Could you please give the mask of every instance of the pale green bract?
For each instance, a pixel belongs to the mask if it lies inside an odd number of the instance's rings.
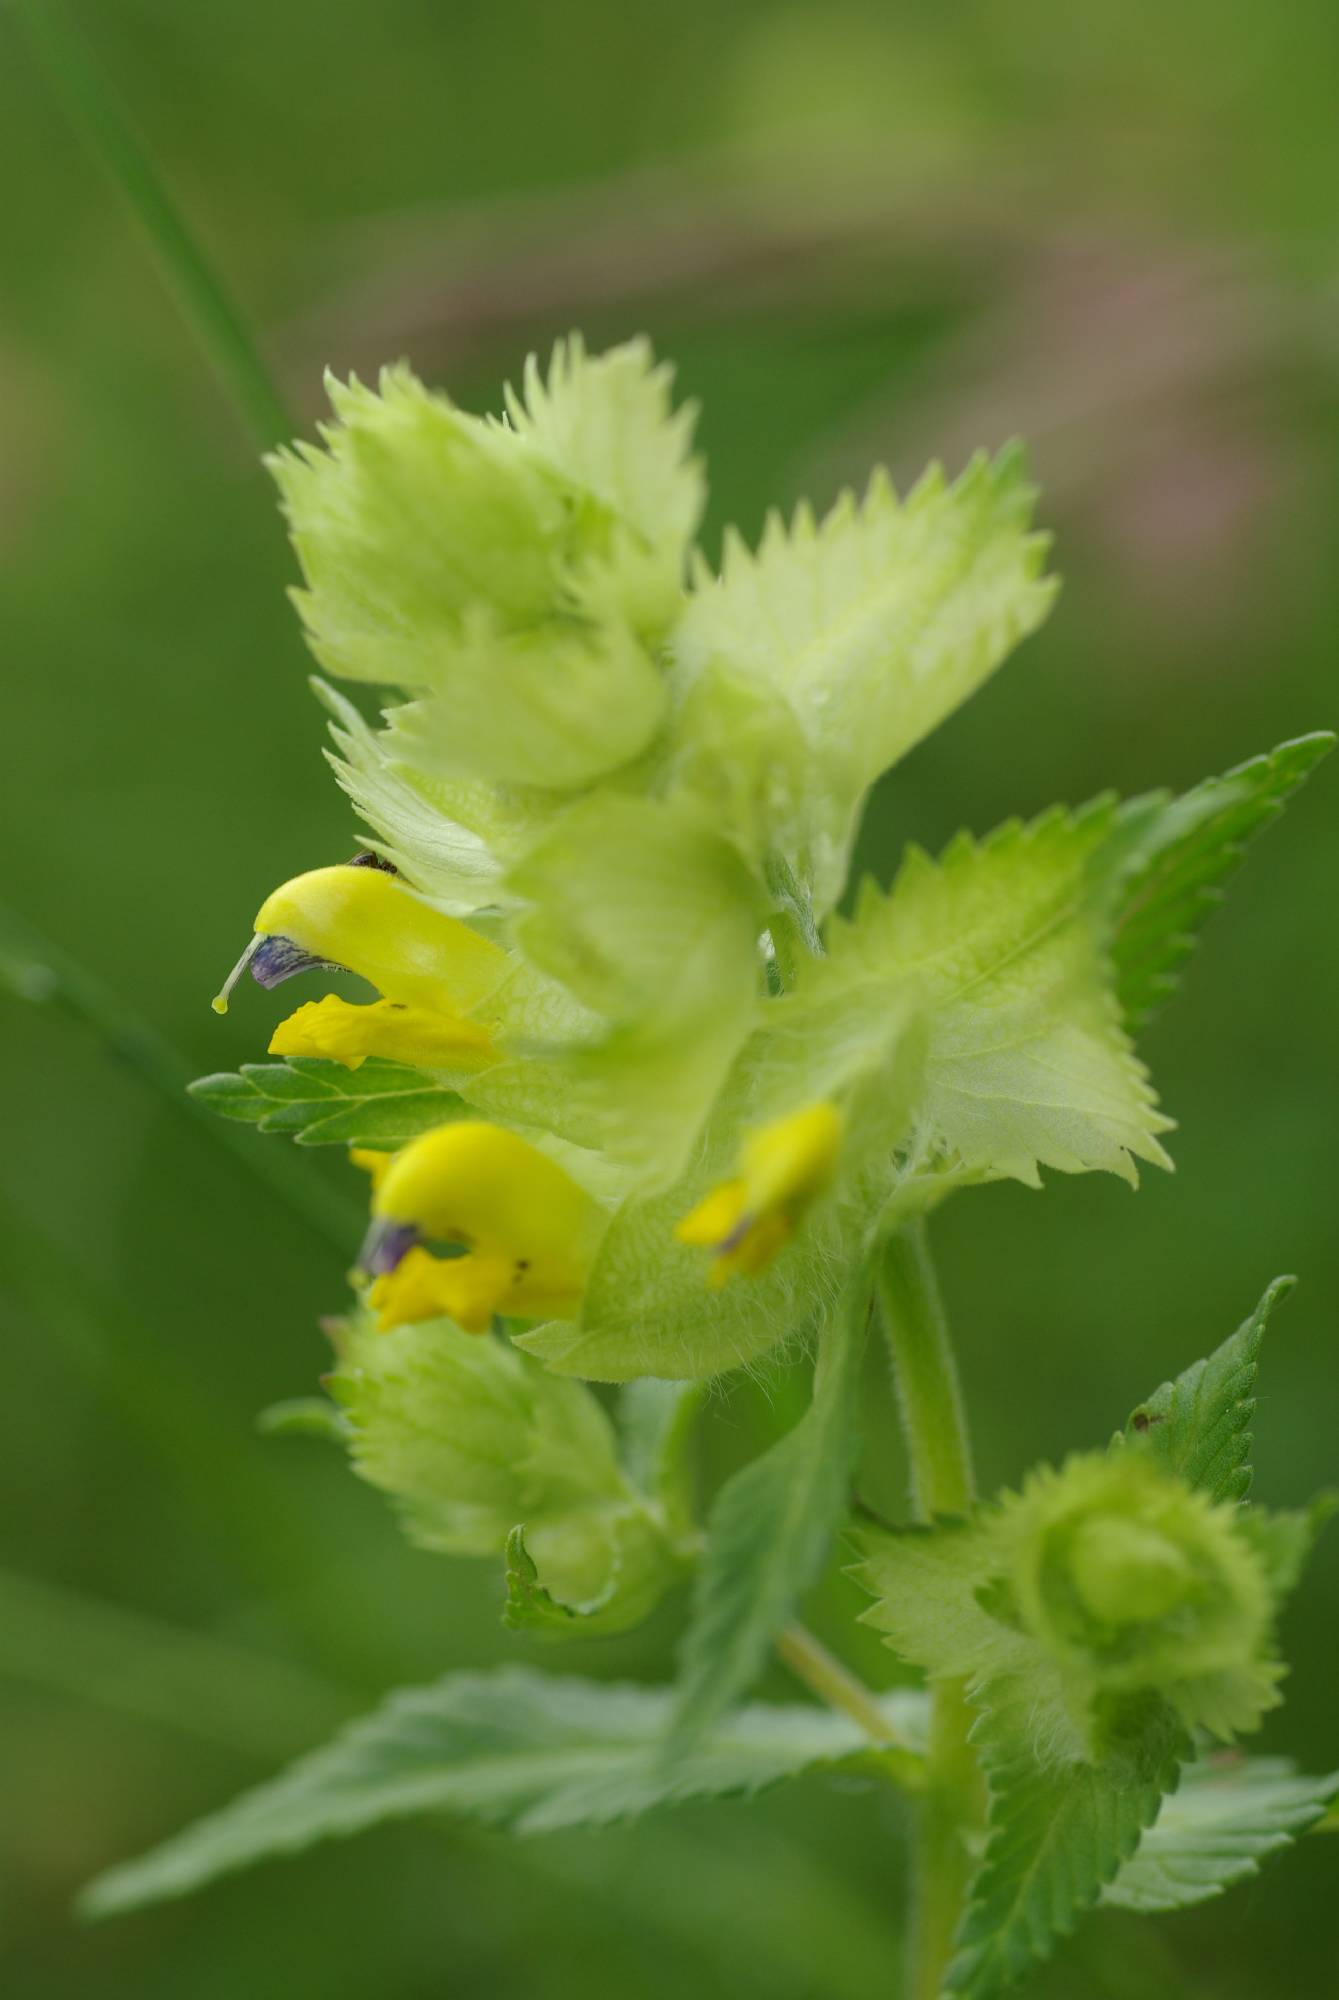
[[[834,919],[829,927],[829,956],[804,970],[796,1000],[818,1010],[842,1009],[855,1036],[886,1008],[892,993],[916,993],[928,1025],[925,1086],[917,1117],[917,1156],[954,1176],[983,1179],[1011,1176],[1036,1187],[1041,1165],[1069,1173],[1104,1168],[1134,1183],[1137,1159],[1170,1165],[1157,1135],[1170,1127],[1122,1028],[1110,980],[1103,915],[1089,872],[1111,829],[1112,809],[1101,803],[1075,816],[1056,810],[1027,826],[1009,823],[981,844],[961,835],[937,862],[913,848],[887,897],[866,884],[852,920]]]
[[[712,743],[710,704],[694,705],[694,693],[704,674],[720,682],[723,702],[758,706],[744,751],[756,789],[751,825],[738,805],[735,830],[745,848],[790,847],[808,879],[816,912],[824,914],[841,894],[859,807],[870,784],[958,707],[1049,612],[1056,585],[1040,574],[1050,539],[1029,528],[1035,494],[1015,448],[990,461],[981,455],[952,486],[934,467],[902,503],[884,474],[876,473],[862,502],[845,494],[820,524],[801,506],[789,528],[772,514],[756,555],[729,534],[719,581],[699,563],[688,608],[673,635],[677,694],[689,711],[683,750],[695,783],[739,797],[739,751],[730,736]]]

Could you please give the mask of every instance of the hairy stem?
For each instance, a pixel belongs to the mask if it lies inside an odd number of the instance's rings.
[[[795,1622],[783,1629],[774,1641],[778,1655],[790,1671],[829,1706],[849,1716],[876,1744],[911,1749],[884,1715],[873,1693],[802,1624]]]
[[[971,1507],[975,1492],[969,1440],[956,1363],[923,1220],[917,1220],[887,1244],[876,1287],[911,1469],[912,1496],[918,1519],[928,1521],[938,1514],[963,1514]],[[966,1835],[982,1814],[981,1776],[967,1740],[971,1717],[961,1682],[944,1682],[933,1691],[926,1789],[917,1806],[910,1891],[908,2000],[939,2000],[972,1867]]]
[[[121,192],[144,231],[189,323],[261,448],[270,448],[294,434],[280,395],[257,348],[91,52],[56,0],[12,0],[11,11],[75,126]]]
[[[888,1242],[878,1276],[877,1291],[910,1464],[913,1503],[919,1520],[927,1521],[940,1514],[964,1514],[971,1506],[975,1492],[970,1446],[956,1363],[923,1219],[916,1220]]]

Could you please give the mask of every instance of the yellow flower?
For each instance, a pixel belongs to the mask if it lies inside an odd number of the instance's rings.
[[[605,1215],[596,1202],[559,1166],[523,1139],[499,1126],[472,1120],[442,1125],[414,1140],[374,1174],[373,1225],[362,1252],[363,1269],[375,1279],[368,1296],[381,1330],[445,1314],[468,1332],[485,1332],[496,1313],[532,1318],[571,1316],[578,1306]],[[426,1243],[456,1244],[464,1253],[447,1259],[432,1255]]]
[[[455,1015],[383,999],[369,1004],[354,1005],[332,994],[319,1001],[306,1003],[277,1026],[268,1045],[271,1055],[329,1058],[355,1070],[371,1055],[433,1069],[477,1068],[490,1059],[495,1051],[485,1028]]]
[[[737,1273],[756,1276],[792,1238],[810,1204],[832,1180],[838,1158],[845,1124],[840,1110],[830,1102],[819,1101],[751,1132],[741,1145],[738,1176],[717,1184],[677,1226],[675,1233],[679,1241],[714,1251],[707,1283],[718,1287]]]
[[[282,885],[263,904],[255,919],[255,935],[212,1005],[225,1013],[233,985],[245,969],[267,989],[303,971],[319,968],[354,971],[379,990],[381,1002],[358,1006],[332,996],[300,1008],[279,1026],[270,1045],[271,1054],[327,1056],[354,1068],[371,1054],[433,1068],[478,1067],[495,1053],[486,1026],[470,1018],[507,976],[512,964],[505,950],[424,900],[370,860],[310,871]]]

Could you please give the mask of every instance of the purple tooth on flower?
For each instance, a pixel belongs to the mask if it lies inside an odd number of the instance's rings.
[[[210,1004],[219,1015],[227,1012],[230,995],[237,981],[247,969],[257,983],[268,991],[298,973],[320,969],[338,971],[346,969],[336,962],[310,953],[291,939],[282,935],[263,935],[257,932],[229,974],[222,989]]]
[[[388,1275],[395,1270],[406,1255],[420,1240],[421,1233],[415,1224],[376,1219],[368,1231],[358,1253],[357,1268],[371,1278]]]
[[[298,973],[319,969],[337,971],[344,969],[334,961],[311,954],[288,937],[280,935],[261,936],[249,958],[249,968],[256,983],[269,990]]]

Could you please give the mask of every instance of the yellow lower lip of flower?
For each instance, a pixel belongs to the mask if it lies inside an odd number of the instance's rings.
[[[678,1241],[714,1251],[706,1282],[718,1288],[734,1275],[757,1276],[792,1238],[813,1201],[833,1179],[845,1124],[839,1108],[826,1101],[820,1101],[749,1133],[740,1148],[740,1174],[715,1186],[675,1227]]]
[[[394,1271],[378,1278],[369,1290],[368,1303],[376,1315],[379,1330],[386,1333],[399,1325],[446,1317],[468,1333],[485,1333],[498,1313],[525,1318],[565,1317],[579,1304],[580,1287],[549,1287],[518,1269],[516,1260],[496,1253],[470,1251],[455,1259],[440,1259],[418,1245],[408,1251]]]
[[[371,1056],[431,1069],[478,1069],[493,1059],[496,1051],[486,1031],[477,1024],[449,1014],[383,999],[365,1004],[352,1004],[333,994],[303,1005],[276,1027],[268,1047],[274,1055],[329,1058],[355,1070]]]

